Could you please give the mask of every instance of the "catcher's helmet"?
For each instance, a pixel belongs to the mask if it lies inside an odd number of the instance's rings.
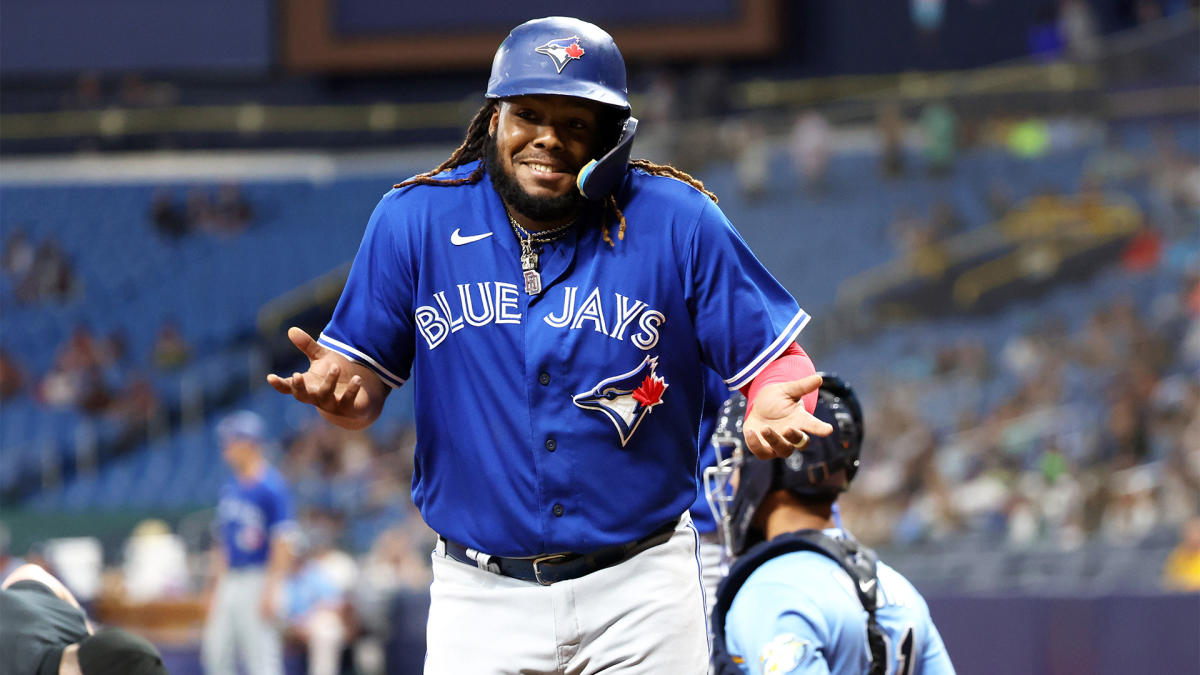
[[[811,436],[809,446],[783,459],[760,461],[746,454],[742,425],[746,405],[745,398],[738,393],[723,406],[712,440],[717,452],[718,464],[705,471],[705,487],[709,502],[720,527],[728,555],[739,555],[755,541],[748,535],[755,513],[768,493],[782,488],[800,497],[833,497],[845,490],[857,472],[863,436],[863,417],[860,403],[851,387],[836,375],[821,373],[823,379],[814,416],[834,426],[830,436]],[[739,478],[736,490],[730,490],[729,482],[735,472]],[[837,476],[840,470],[845,470],[845,480]]]
[[[486,93],[487,98],[497,99],[525,95],[562,95],[591,100],[614,108],[618,127],[604,134],[608,139],[598,153],[603,156],[588,163],[578,174],[577,187],[586,198],[596,200],[606,198],[624,177],[638,120],[632,117],[628,100],[625,62],[611,36],[596,25],[571,17],[548,17],[529,21],[513,29],[496,51]]]

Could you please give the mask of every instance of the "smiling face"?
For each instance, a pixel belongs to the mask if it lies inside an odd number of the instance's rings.
[[[487,152],[487,168],[494,186],[510,209],[525,217],[536,230],[550,227],[572,218],[582,201],[575,184],[578,172],[596,153],[599,135],[598,128],[605,115],[602,104],[571,97],[551,95],[530,95],[504,99],[492,115]]]

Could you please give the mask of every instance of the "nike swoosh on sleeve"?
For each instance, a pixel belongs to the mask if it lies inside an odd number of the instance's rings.
[[[460,228],[456,228],[451,235],[451,243],[457,246],[468,244],[491,236],[494,232],[486,232],[481,234],[466,236],[460,235]]]

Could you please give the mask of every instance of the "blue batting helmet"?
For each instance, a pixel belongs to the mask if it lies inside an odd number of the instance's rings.
[[[803,498],[833,498],[846,489],[858,470],[863,436],[863,416],[861,406],[852,388],[835,374],[820,373],[823,379],[814,416],[834,426],[830,436],[810,436],[809,446],[785,458],[762,461],[748,455],[741,429],[746,400],[739,394],[727,401],[721,412],[712,440],[718,451],[718,465],[706,471],[706,492],[722,531],[727,551],[732,555],[740,555],[752,542],[749,533],[756,512],[769,492],[782,489]],[[727,485],[735,472],[738,477],[737,490],[730,490]]]
[[[522,95],[545,94],[573,96],[629,110],[625,63],[615,43],[609,34],[594,24],[570,17],[547,17],[526,22],[516,27],[502,43],[495,54],[486,94],[487,98],[503,98]]]
[[[486,93],[487,98],[497,99],[525,95],[564,95],[590,100],[612,107],[616,113],[616,126],[602,131],[600,153],[579,172],[576,182],[581,195],[591,200],[602,200],[619,186],[625,175],[638,122],[631,114],[627,92],[625,63],[615,43],[609,34],[594,24],[570,17],[549,17],[529,21],[513,29],[496,52]]]

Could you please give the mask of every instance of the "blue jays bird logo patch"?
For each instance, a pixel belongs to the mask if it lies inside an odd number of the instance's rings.
[[[549,56],[555,64],[558,73],[562,72],[565,67],[570,61],[580,59],[586,51],[581,47],[577,36],[570,37],[551,40],[536,48],[535,52]]]
[[[655,374],[658,357],[647,356],[638,367],[626,373],[603,380],[588,391],[574,396],[572,401],[582,409],[599,411],[611,420],[617,429],[622,447],[626,445],[641,422],[650,411],[662,402],[662,396],[668,386],[664,378]]]

